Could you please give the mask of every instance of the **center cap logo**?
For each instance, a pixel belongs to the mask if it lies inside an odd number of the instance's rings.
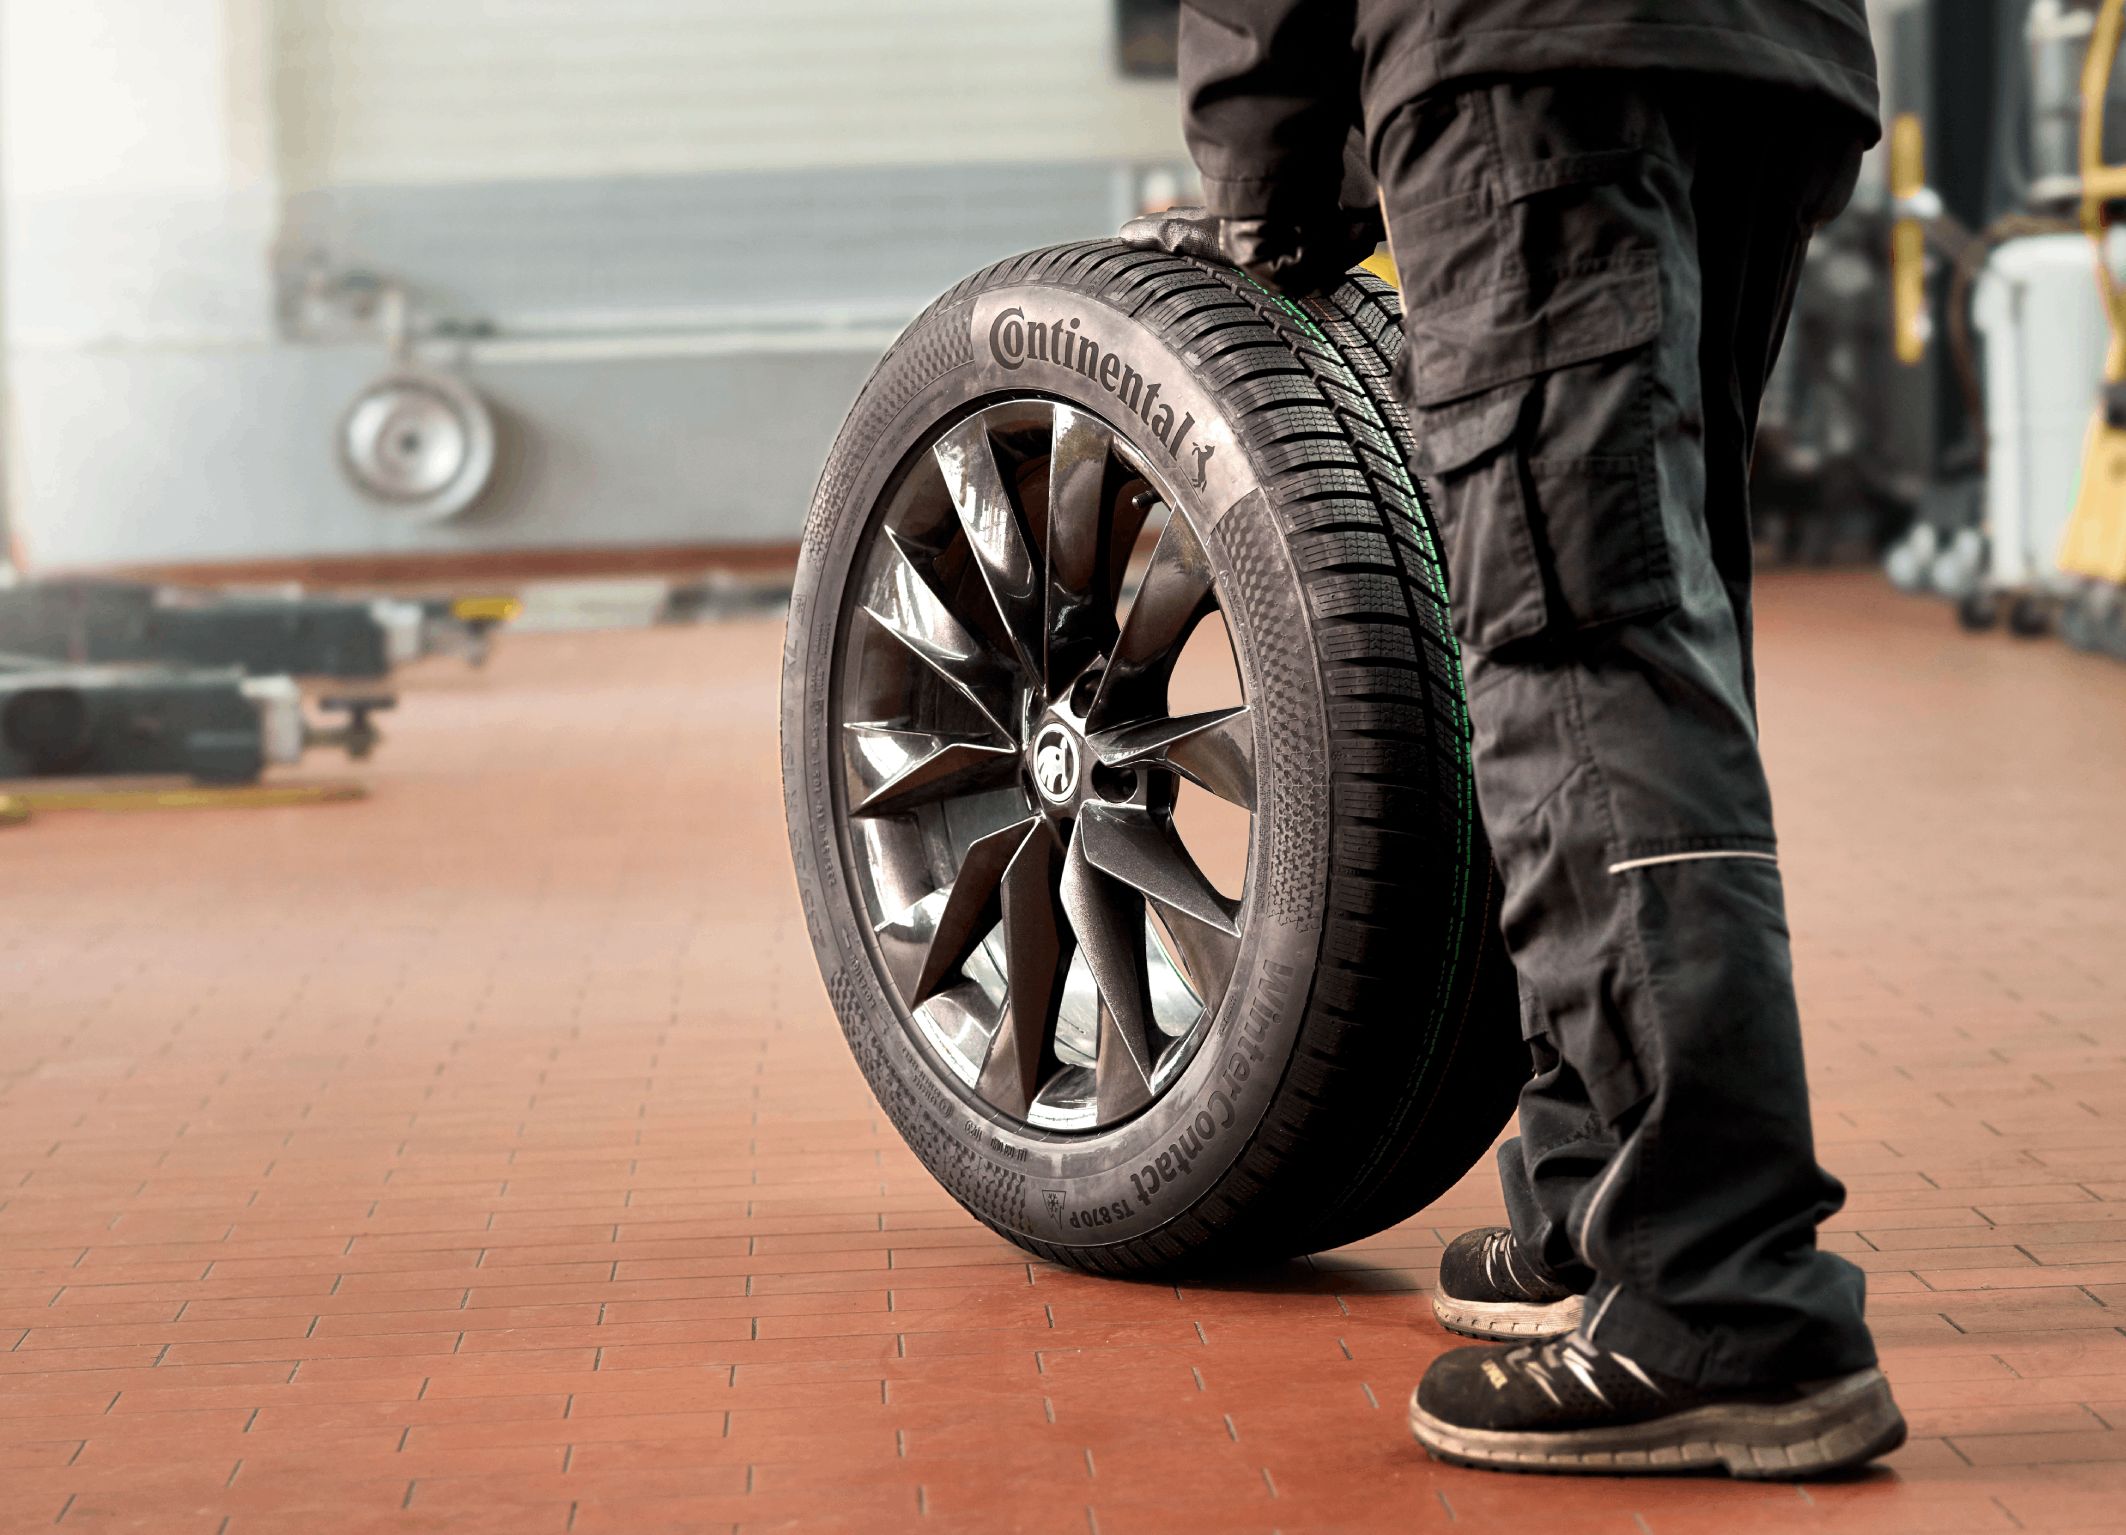
[[[1079,773],[1078,748],[1068,731],[1058,724],[1050,723],[1036,737],[1034,752],[1034,777],[1036,786],[1044,798],[1053,803],[1068,803],[1075,790]]]

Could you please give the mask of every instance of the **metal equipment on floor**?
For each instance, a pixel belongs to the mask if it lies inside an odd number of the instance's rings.
[[[1911,520],[1923,479],[1896,446],[1911,403],[1890,345],[1890,317],[1881,297],[1887,282],[1888,221],[1878,209],[1853,208],[1819,233],[1811,245],[1797,286],[1789,329],[1763,400],[1751,490],[1759,564],[1825,564],[1874,557]]]
[[[217,593],[123,581],[85,578],[35,581],[0,589],[0,652],[77,662],[150,662],[236,668],[251,676],[289,675],[357,680],[381,679],[395,667],[434,653],[461,653],[476,664],[484,660],[492,631],[510,612],[490,599],[416,601],[335,597],[293,593]]]
[[[2003,243],[1987,260],[1971,301],[1972,324],[1983,339],[1982,385],[1985,456],[1983,561],[1966,589],[1958,593],[1960,616],[1969,627],[1988,627],[2004,614],[2012,631],[2029,636],[2046,632],[2067,587],[2057,558],[2076,495],[2087,403],[2104,376],[2106,335],[2101,304],[2090,278],[2090,245],[2080,234],[2039,234]]]
[[[1869,432],[1869,458],[1892,469],[1902,482],[1912,518],[1904,535],[1885,551],[1887,572],[1901,588],[1958,596],[1974,587],[1984,567],[1983,431],[1959,308],[1986,243],[1975,233],[2026,210],[2032,189],[2049,184],[2053,165],[2034,160],[2052,141],[2023,135],[2031,76],[2055,77],[2052,61],[2061,46],[2049,25],[2030,25],[2052,0],[1916,0],[1887,14],[1889,44],[1884,84],[1888,200],[1886,237],[1888,301],[1887,378],[1874,403],[1890,410],[1889,429]]]
[[[0,779],[181,776],[207,785],[253,784],[269,766],[295,763],[311,748],[337,748],[356,761],[368,757],[382,739],[372,717],[397,703],[390,693],[349,692],[318,697],[310,714],[298,683],[289,675],[248,676],[243,668],[150,662],[82,662],[0,652]]]
[[[2073,644],[2126,652],[2126,310],[2113,271],[2112,210],[2126,198],[2126,95],[2114,75],[2123,0],[1991,0],[1967,6],[1922,2],[1898,12],[1889,148],[1893,225],[1889,244],[1894,353],[1905,371],[1936,378],[1928,467],[1912,527],[1887,553],[1886,568],[1898,586],[1953,598],[1960,622],[1976,630],[2000,621],[2023,636],[2059,629]],[[2100,405],[2085,430],[2092,396]]]

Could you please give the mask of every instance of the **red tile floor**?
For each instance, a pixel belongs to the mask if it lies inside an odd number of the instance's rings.
[[[1915,1440],[1872,1477],[1811,1487],[1501,1477],[1432,1464],[1407,1439],[1402,1402],[1442,1339],[1424,1295],[1442,1238],[1498,1210],[1484,1173],[1385,1237],[1245,1285],[1177,1288],[1093,1281],[1027,1260],[963,1216],[904,1151],[865,1093],[827,1010],[796,909],[775,782],[774,625],[506,638],[487,673],[436,663],[413,674],[363,803],[288,810],[49,815],[0,834],[0,1530],[199,1532],[927,1531],[1198,1532],[1484,1528],[1576,1532],[2126,1530],[2126,667],[2039,644],[1960,636],[1939,607],[1896,597],[1871,576],[1773,577],[1763,600],[1764,694],[1825,1158],[1854,1194],[1826,1238],[1872,1273],[1871,1311]]]

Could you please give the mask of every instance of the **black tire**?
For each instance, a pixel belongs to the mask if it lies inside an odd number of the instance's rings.
[[[1974,590],[1960,597],[1955,606],[1955,614],[1958,624],[1966,631],[1975,633],[1989,631],[1999,624],[2001,617],[2001,605],[1995,594],[1982,590]]]
[[[1464,1174],[1502,1128],[1527,1069],[1513,975],[1497,936],[1497,881],[1475,812],[1461,675],[1430,512],[1408,472],[1409,430],[1387,382],[1401,338],[1393,290],[1360,273],[1322,299],[1290,305],[1221,269],[1103,241],[1031,252],[966,279],[912,323],[867,382],[831,454],[808,519],[787,630],[783,702],[784,789],[799,885],[829,994],[857,1061],[896,1127],[948,1191],[993,1228],[1033,1252],[1098,1273],[1163,1274],[1255,1264],[1348,1242],[1407,1217]],[[1163,1088],[1125,1114],[1083,1131],[1047,1129],[1005,1109],[946,1055],[910,1010],[851,826],[879,796],[845,766],[843,689],[872,686],[852,647],[885,623],[864,606],[878,560],[906,560],[937,588],[981,556],[941,546],[917,559],[899,526],[884,554],[887,511],[943,439],[1006,408],[1051,410],[1060,452],[1064,420],[1103,422],[1201,546],[1234,652],[1254,744],[1246,877],[1230,980],[1179,1045]],[[1194,420],[1193,453],[1164,461],[1148,410],[1127,408],[1116,379],[1159,380],[1168,403]],[[1074,368],[1028,355],[1023,341],[1035,324],[1099,340]],[[1048,538],[1023,486],[1011,521],[1029,545]],[[1019,789],[1037,831],[1048,787]]]

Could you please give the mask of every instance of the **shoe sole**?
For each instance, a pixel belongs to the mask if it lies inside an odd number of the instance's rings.
[[[1436,1318],[1445,1329],[1462,1336],[1493,1341],[1545,1341],[1571,1333],[1580,1325],[1584,1299],[1576,1295],[1548,1304],[1464,1301],[1435,1292],[1431,1301]]]
[[[1648,1422],[1612,1428],[1541,1432],[1488,1431],[1451,1425],[1425,1412],[1412,1395],[1410,1421],[1413,1434],[1435,1458],[1459,1465],[1530,1473],[1627,1475],[1724,1472],[1740,1480],[1795,1480],[1815,1478],[1860,1466],[1900,1447],[1906,1439],[1907,1428],[1880,1370],[1870,1369],[1831,1382],[1798,1401],[1782,1404],[1735,1403],[1710,1405]]]

